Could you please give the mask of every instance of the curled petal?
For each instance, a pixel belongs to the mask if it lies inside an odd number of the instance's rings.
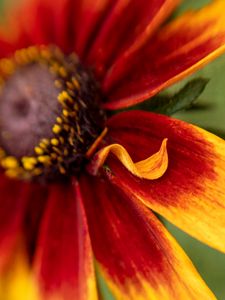
[[[139,160],[155,151],[159,145],[162,137],[168,136],[168,147],[169,164],[166,174],[154,182],[136,178],[121,165],[117,160],[112,157],[107,162],[111,171],[110,176],[111,180],[129,194],[134,195],[147,206],[162,215],[174,224],[191,235],[213,247],[225,252],[225,163],[225,141],[206,131],[197,127],[178,120],[160,115],[138,111],[119,114],[114,117],[108,122],[109,134],[112,140],[124,146],[131,154],[134,159]],[[139,147],[135,147],[138,143]]]
[[[104,163],[110,153],[113,153],[122,164],[134,175],[140,178],[151,180],[157,179],[161,177],[166,172],[168,165],[168,158],[166,144],[167,146],[167,139],[164,139],[162,143],[159,151],[148,158],[138,162],[134,163],[126,149],[122,146],[118,144],[113,144],[105,147],[98,152],[94,157],[88,167],[88,171],[92,174],[96,175],[99,169]]]

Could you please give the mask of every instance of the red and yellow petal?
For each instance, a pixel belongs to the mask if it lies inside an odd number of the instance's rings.
[[[89,225],[92,244],[99,271],[104,278],[115,299],[132,300],[156,300],[161,299],[165,300],[184,299],[215,299],[213,295],[208,289],[197,273],[190,261],[175,241],[150,210],[144,206],[141,202],[132,197],[128,198],[117,186],[113,186],[108,180],[103,177],[91,177],[83,176],[80,181],[80,186]]]
[[[140,48],[143,44],[147,42],[149,38],[158,27],[167,17],[178,4],[179,0],[159,0],[155,1],[141,0],[120,0],[118,1],[114,1],[114,5],[111,10],[105,18],[104,22],[97,33],[95,38],[89,48],[90,49],[86,60],[88,64],[92,65],[95,67],[97,75],[102,77],[114,60],[118,59],[122,61]]]
[[[27,300],[41,300],[40,296],[38,286],[36,281],[33,275],[30,267],[29,262],[23,247],[19,243],[18,247],[15,248],[13,253],[10,258],[9,265],[8,263],[7,268],[0,278],[0,300],[16,300],[20,299]]]
[[[97,300],[97,295],[93,263],[92,251],[89,238],[89,234],[85,215],[79,193],[79,189],[75,183],[76,196],[70,185],[56,185],[52,186],[45,213],[41,224],[34,263],[34,271],[38,280],[43,299],[54,299],[66,300],[70,299],[85,300]]]
[[[0,299],[9,300],[27,299],[40,300],[38,297],[38,287],[31,271],[30,264],[30,260],[32,257],[39,220],[38,219],[40,211],[46,198],[46,194],[47,188],[31,184],[26,184],[22,182],[10,180],[0,174],[0,189],[1,193],[0,200],[1,203],[0,208]]]
[[[221,54],[225,52],[225,15],[224,17],[225,3],[223,0],[214,0],[211,4],[203,8],[199,11],[192,11],[185,14],[163,28],[152,38],[146,46],[128,60],[125,65],[123,63],[113,66],[106,77],[102,87],[109,95],[110,101],[104,105],[109,109],[116,109],[129,106],[145,100],[154,95],[163,89],[192,73]]]
[[[107,163],[112,173],[110,177],[116,184],[124,189],[129,194],[131,193],[152,209],[165,217],[170,221],[191,235],[213,247],[225,252],[225,192],[224,188],[225,184],[225,141],[208,132],[187,123],[161,115],[137,111],[119,114],[108,121],[109,133],[113,141],[119,143],[125,147],[134,161],[138,161],[147,157],[157,150],[163,138],[168,138],[167,147],[169,164],[166,173],[160,178],[154,181],[142,180],[134,176],[129,172],[115,159],[111,158]]]

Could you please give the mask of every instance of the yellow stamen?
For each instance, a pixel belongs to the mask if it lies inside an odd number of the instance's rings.
[[[9,156],[5,158],[1,161],[1,163],[2,167],[8,169],[14,169],[18,167],[19,165],[18,161],[15,157]]]
[[[61,118],[59,117],[56,118],[57,123],[62,124],[63,122]]]
[[[44,152],[42,148],[40,147],[35,147],[35,153],[38,155],[43,155]]]
[[[61,174],[66,174],[66,172],[65,168],[64,168],[61,166],[59,166],[59,170]]]
[[[64,90],[65,91],[63,91],[58,95],[58,99],[59,103],[63,104],[67,101],[71,102],[72,103],[73,103],[73,99],[71,97],[68,93],[68,92]]]
[[[0,159],[4,158],[6,154],[5,152],[1,147],[0,149]]]
[[[0,62],[0,66],[1,70],[9,75],[13,73],[15,69],[15,66],[12,60],[8,59],[2,59]]]
[[[80,89],[80,85],[77,79],[76,78],[72,78],[72,82],[75,88]]]
[[[68,88],[72,90],[74,87],[72,83],[68,81],[67,80],[66,84]]]
[[[55,138],[54,138],[52,139],[51,140],[51,144],[55,146],[59,145],[59,140]]]
[[[42,139],[40,143],[40,147],[44,149],[50,144],[49,140],[47,139]]]
[[[60,136],[59,139],[60,143],[62,144],[66,143],[65,142],[64,138]]]
[[[44,164],[50,164],[51,160],[50,156],[46,155],[47,156],[40,156],[38,157],[38,161]]]
[[[59,125],[55,124],[53,127],[52,131],[54,132],[52,133],[59,134],[61,131],[61,127]]]
[[[38,48],[34,46],[32,46],[27,49],[28,50],[27,53],[30,59],[35,60],[39,57],[40,54]]]
[[[63,109],[63,114],[66,118],[67,117],[69,116],[69,112],[65,109]]]
[[[65,77],[63,78],[67,77],[68,73],[67,75],[67,72],[64,67],[60,67],[58,71],[60,76]]]
[[[15,169],[8,169],[5,171],[5,175],[10,178],[13,179],[18,178],[20,173],[19,170]]]
[[[32,157],[24,157],[21,159],[24,169],[27,170],[33,170],[35,166],[37,163],[37,162],[36,158]]]

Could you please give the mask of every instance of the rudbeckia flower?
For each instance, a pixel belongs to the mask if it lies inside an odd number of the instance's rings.
[[[9,13],[9,19],[1,26],[0,51],[1,92],[0,97],[0,161],[1,165],[0,186],[0,298],[6,300],[23,299],[92,300],[101,299],[101,281],[97,280],[97,275],[104,279],[105,285],[115,299],[134,300],[215,299],[184,252],[153,212],[158,213],[197,239],[221,251],[225,252],[225,142],[207,131],[173,118],[148,112],[131,110],[112,114],[113,110],[124,109],[150,98],[165,88],[198,69],[225,51],[225,1],[216,0],[199,11],[191,11],[168,23],[164,21],[178,5],[178,0],[56,0],[31,0],[25,2]]]

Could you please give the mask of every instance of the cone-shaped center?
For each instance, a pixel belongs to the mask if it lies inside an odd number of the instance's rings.
[[[85,154],[104,128],[104,113],[99,107],[101,96],[99,89],[93,77],[80,63],[75,55],[65,57],[58,49],[42,48],[28,48],[16,53],[15,57],[5,62],[0,61],[0,66],[5,72],[1,70],[3,83],[0,95],[0,161],[1,165],[9,176],[26,179],[35,178],[52,180],[60,176],[69,176],[77,174],[81,169],[85,160]]]

